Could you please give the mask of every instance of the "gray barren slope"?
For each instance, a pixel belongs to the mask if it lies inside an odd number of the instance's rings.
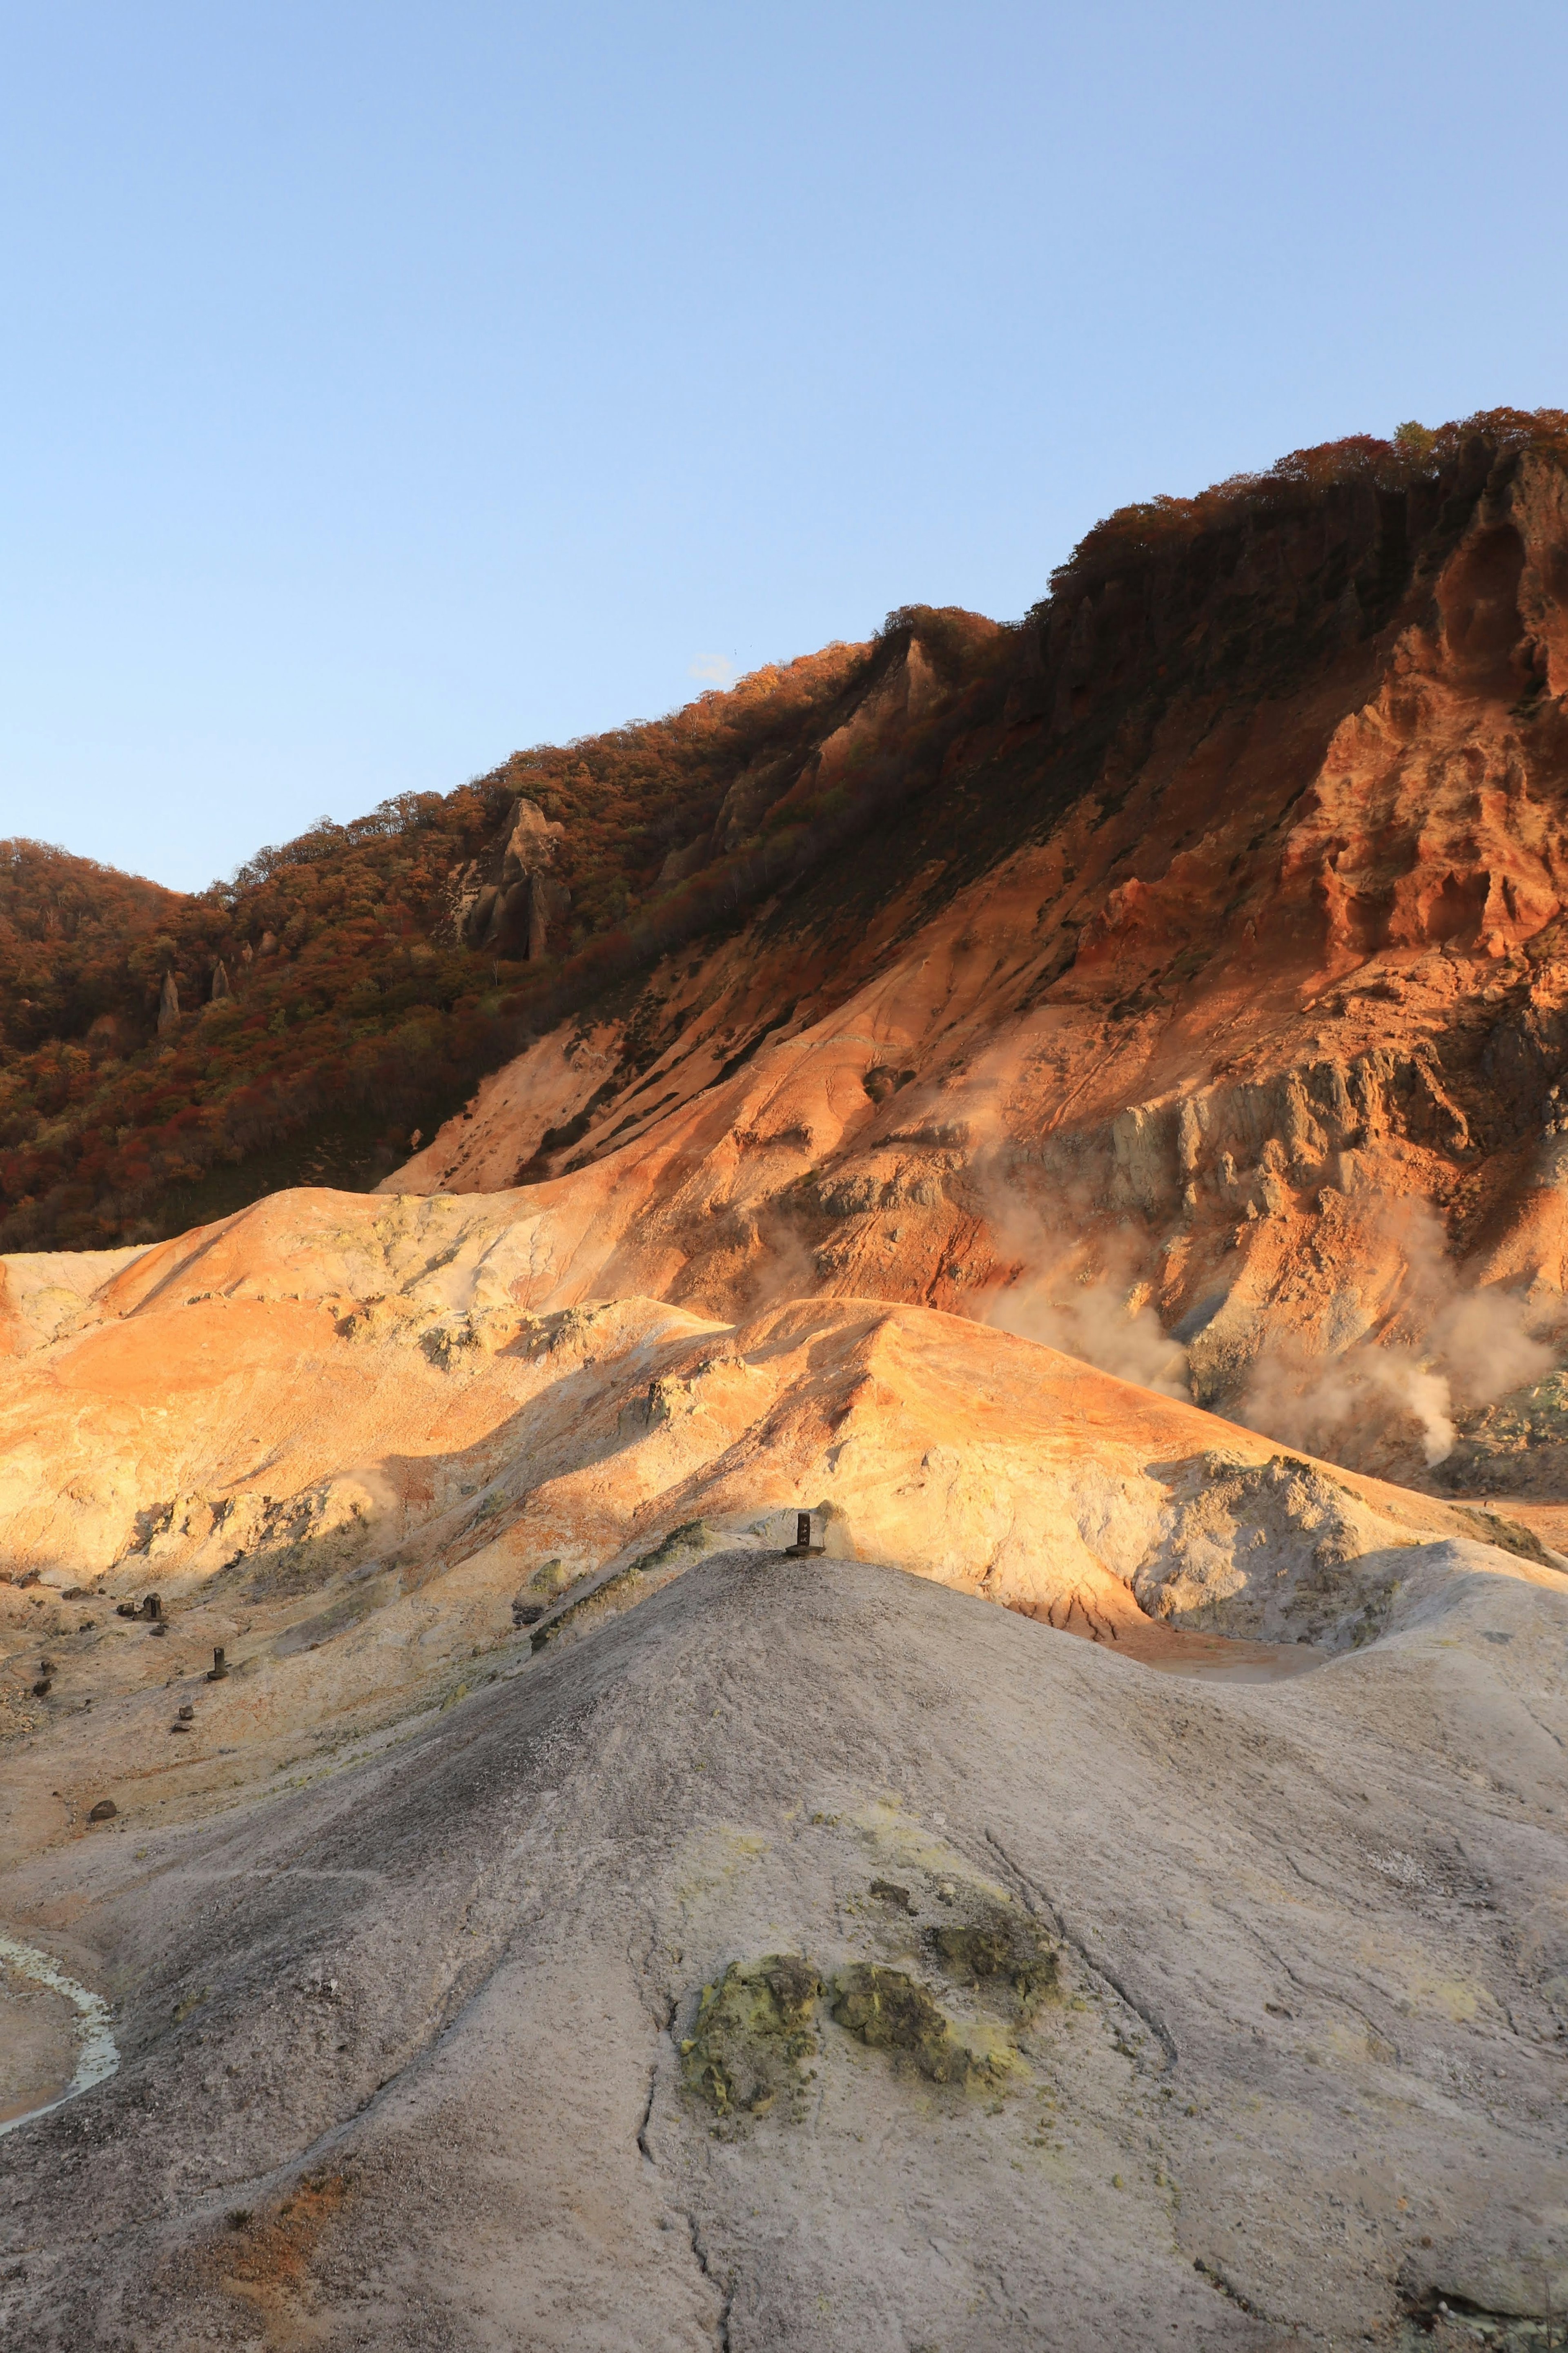
[[[72,1933],[119,1993],[119,2075],[0,2143],[0,2339],[12,2353],[90,2347],[763,2348],[853,2353],[1394,2342],[1439,2295],[1514,2318],[1568,2303],[1561,2021],[1567,1988],[1563,1595],[1494,1571],[1498,1554],[1447,1546],[1384,1641],[1299,1679],[1266,1685],[1177,1680],[917,1578],[866,1565],[721,1556],[583,1641],[450,1710],[392,1756],[151,1849],[106,1837],[45,1858],[26,1890],[34,1905],[75,1903]]]

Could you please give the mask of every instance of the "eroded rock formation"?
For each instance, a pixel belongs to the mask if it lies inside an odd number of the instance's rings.
[[[510,815],[490,857],[455,871],[450,880],[447,922],[450,937],[460,943],[538,961],[550,952],[552,926],[557,939],[571,908],[571,892],[550,871],[564,826],[548,818],[534,802],[521,796]]]
[[[1498,1402],[1497,1379],[1541,1372],[1563,1332],[1564,1058],[1568,1051],[1568,726],[1563,703],[1568,522],[1557,461],[1477,453],[1446,492],[1344,491],[1314,509],[1058,599],[1008,655],[1014,680],[989,723],[951,733],[952,693],[911,632],[864,713],[822,748],[824,777],[889,716],[948,730],[939,786],[916,796],[876,848],[798,889],[705,957],[669,956],[630,1013],[573,1018],[490,1082],[388,1189],[548,1185],[536,1209],[565,1234],[589,1218],[605,1281],[731,1313],[782,1291],[874,1294],[1015,1320],[1030,1298],[1052,1337],[1087,1287],[1192,1347],[1192,1393],[1249,1412],[1260,1384],[1282,1395],[1281,1345],[1315,1366],[1364,1345],[1448,1386],[1447,1423]],[[1390,1381],[1338,1420],[1299,1369],[1293,1436],[1416,1476],[1442,1442]],[[1449,1344],[1457,1296],[1478,1291],[1522,1345],[1466,1351]],[[743,777],[713,839],[756,818]]]

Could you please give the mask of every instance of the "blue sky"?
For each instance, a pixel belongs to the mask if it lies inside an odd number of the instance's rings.
[[[871,632],[891,606],[925,600],[1017,616],[1087,525],[1129,498],[1195,487],[1305,443],[1500,403],[1568,405],[1561,198],[1566,17],[1560,6],[1014,5],[497,5],[33,0],[0,9],[0,833],[25,832],[192,888],[326,812],[342,818],[399,790],[450,787],[521,746],[663,712],[731,671]]]

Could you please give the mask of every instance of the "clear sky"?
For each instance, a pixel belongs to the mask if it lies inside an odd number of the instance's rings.
[[[326,812],[344,818],[400,790],[450,787],[522,746],[668,711],[713,679],[874,629],[890,607],[922,600],[1018,616],[1087,525],[1129,498],[1191,489],[1303,444],[1498,404],[1568,406],[1562,205],[1568,12],[1553,5],[1016,0],[500,5],[494,0],[9,0],[0,9],[0,833],[25,832],[192,888]]]

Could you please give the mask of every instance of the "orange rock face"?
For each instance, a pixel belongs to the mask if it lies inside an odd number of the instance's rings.
[[[1531,457],[1480,487],[1461,527],[1383,510],[1377,522],[1320,514],[1218,555],[1204,593],[1152,576],[1089,592],[990,728],[949,748],[946,788],[903,814],[896,834],[700,958],[671,958],[620,1021],[563,1026],[496,1079],[385,1190],[488,1189],[521,1180],[548,1303],[638,1290],[726,1317],[784,1295],[865,1295],[926,1303],[1047,1336],[1347,1460],[1421,1477],[1484,1412],[1549,1374],[1562,1328],[1568,1003],[1568,728],[1563,708],[1568,524],[1560,468]],[[1396,560],[1406,575],[1381,628],[1363,609]],[[1166,682],[1165,635],[1185,651],[1180,682]]]

